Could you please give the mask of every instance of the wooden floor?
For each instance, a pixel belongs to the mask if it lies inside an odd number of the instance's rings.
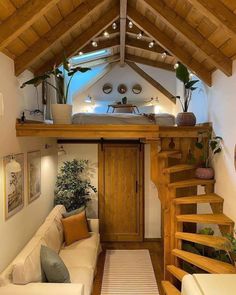
[[[93,294],[91,295],[100,295],[101,291],[102,278],[105,259],[105,255],[106,249],[148,249],[150,253],[155,274],[159,290],[161,295],[163,295],[162,289],[161,286],[161,281],[163,278],[163,250],[162,245],[160,241],[148,241],[144,242],[117,242],[103,243],[102,245],[103,251],[100,255],[98,261],[97,270],[97,274],[95,278],[94,285]]]

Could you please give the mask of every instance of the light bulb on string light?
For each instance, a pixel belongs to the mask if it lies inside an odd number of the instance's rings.
[[[129,21],[128,26],[131,30],[133,27],[133,22],[131,21]]]
[[[117,29],[117,25],[115,21],[112,25],[112,29],[115,30]]]
[[[153,41],[149,42],[148,46],[149,48],[153,48],[155,44],[155,43],[156,42]]]
[[[92,44],[93,47],[97,47],[98,45],[97,41],[93,40],[91,44]]]
[[[161,55],[162,59],[166,58],[167,54],[165,50]]]
[[[138,40],[142,39],[143,35],[143,32],[142,31],[137,34],[137,38]]]
[[[179,66],[179,62],[176,62],[174,66],[175,71]]]
[[[83,54],[83,52],[81,51],[77,54],[80,56],[84,55]]]
[[[103,36],[107,38],[111,37],[109,36],[111,35],[107,32],[109,31],[104,31]]]

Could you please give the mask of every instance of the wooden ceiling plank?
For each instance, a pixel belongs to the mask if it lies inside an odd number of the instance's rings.
[[[212,80],[211,73],[206,70],[199,62],[193,59],[191,55],[172,40],[168,36],[152,23],[145,17],[132,7],[128,6],[128,15],[133,21],[137,25],[144,31],[151,36],[157,42],[168,51],[174,55],[178,60],[184,64],[203,81],[209,86],[213,85],[212,84]]]
[[[153,60],[152,60],[138,56],[136,56],[132,54],[126,54],[126,61],[129,61],[146,65],[162,69],[169,71],[174,72],[174,69],[172,64],[168,64],[166,63]]]
[[[32,0],[26,2],[23,6],[18,9],[0,25],[0,51],[4,48],[11,42],[15,39],[35,22],[39,18],[44,14],[57,3],[60,1],[58,0]]]
[[[137,73],[149,83],[159,91],[165,96],[173,103],[176,103],[176,99],[174,95],[172,94],[164,87],[158,82],[155,80],[138,66],[133,62],[131,62],[127,61],[127,64]]]
[[[236,17],[234,13],[226,6],[219,0],[189,0],[189,1],[200,13],[204,15],[217,25],[223,28],[232,38],[236,38]]]
[[[149,0],[144,0],[147,6],[153,13],[157,14],[166,25],[171,27],[175,32],[180,34],[189,43],[196,49],[200,51],[214,66],[224,72],[228,76],[232,76],[232,60],[224,55],[221,51],[210,42],[198,31],[185,21],[185,19],[178,15],[172,10],[165,5],[161,1]]]
[[[127,12],[127,0],[120,0],[120,65],[123,66],[125,65],[125,52],[126,34],[126,30]]]
[[[36,69],[35,74],[40,74],[45,72],[50,69],[55,65],[60,65],[62,61],[62,58],[65,51],[67,57],[70,57],[91,42],[91,40],[99,34],[114,21],[118,18],[119,14],[119,7],[117,6],[113,6],[115,7],[109,9],[103,16],[90,27],[73,40],[69,45],[64,48],[63,52],[60,53],[56,55],[54,59],[51,60],[44,63],[40,68]]]
[[[73,30],[77,24],[85,18],[90,13],[97,9],[105,0],[89,0],[80,5],[72,12],[61,21],[52,29],[40,38],[21,55],[15,59],[15,74],[18,75],[21,73],[34,63],[36,59],[43,55],[46,50],[56,42],[62,39],[65,35]]]

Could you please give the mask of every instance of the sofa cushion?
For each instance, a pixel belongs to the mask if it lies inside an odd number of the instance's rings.
[[[100,244],[100,235],[96,233],[90,233],[90,237],[86,239],[84,239],[77,241],[74,243],[68,246],[65,246],[61,249],[66,249],[70,250],[75,249],[87,248],[98,249],[98,248]]]
[[[32,282],[41,282],[42,280],[42,276],[40,258],[40,253],[41,245],[46,245],[45,241],[40,237],[33,237],[30,241],[20,253],[14,261],[13,264],[12,279],[14,284],[18,284],[23,285]]]
[[[51,249],[47,247],[42,245],[41,248],[40,256],[42,269],[45,275],[48,282],[53,283],[70,283],[70,275],[64,263],[57,253]]]
[[[77,241],[82,239],[87,238],[90,236],[87,223],[85,211],[84,211],[80,213],[66,218],[62,219],[62,223],[64,231],[65,241],[66,245],[69,245]]]
[[[85,267],[77,268],[71,267],[73,268],[69,268],[69,271],[72,284],[73,283],[80,283],[84,285],[84,295],[91,295],[93,286],[93,270]]]
[[[46,219],[46,221],[50,220],[54,220],[56,218],[62,219],[60,218],[62,218],[62,214],[66,212],[66,210],[64,206],[62,205],[56,205],[49,214]]]
[[[68,269],[72,267],[86,267],[95,270],[96,266],[97,256],[97,250],[91,248],[85,249],[87,248],[83,248],[79,249],[72,249],[70,250],[66,249],[62,249],[59,254]]]
[[[48,220],[42,225],[36,233],[36,236],[38,236],[44,239],[48,247],[52,249],[58,253],[62,245],[63,241],[63,236],[62,238],[63,233],[60,232],[56,223],[55,220]]]

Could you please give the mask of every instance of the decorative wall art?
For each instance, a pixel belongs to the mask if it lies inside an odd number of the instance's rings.
[[[36,199],[41,195],[41,153],[42,152],[38,151],[27,152],[27,158],[28,178],[28,203],[30,203]]]
[[[127,91],[127,86],[124,84],[120,84],[117,89],[120,94],[125,94]]]
[[[140,94],[142,92],[142,88],[140,84],[135,84],[132,88],[132,92],[135,94]]]
[[[14,155],[14,159],[13,160],[12,156],[7,156],[3,158],[4,172],[4,179],[5,201],[5,218],[7,219],[14,215],[21,210],[24,206],[24,155],[25,154],[22,153]],[[13,172],[15,167],[13,166],[15,165],[20,168],[16,170],[19,172]],[[13,167],[9,164],[12,163]]]
[[[112,92],[113,88],[111,84],[107,83],[105,84],[104,84],[103,88],[103,92],[106,94],[108,94]]]

